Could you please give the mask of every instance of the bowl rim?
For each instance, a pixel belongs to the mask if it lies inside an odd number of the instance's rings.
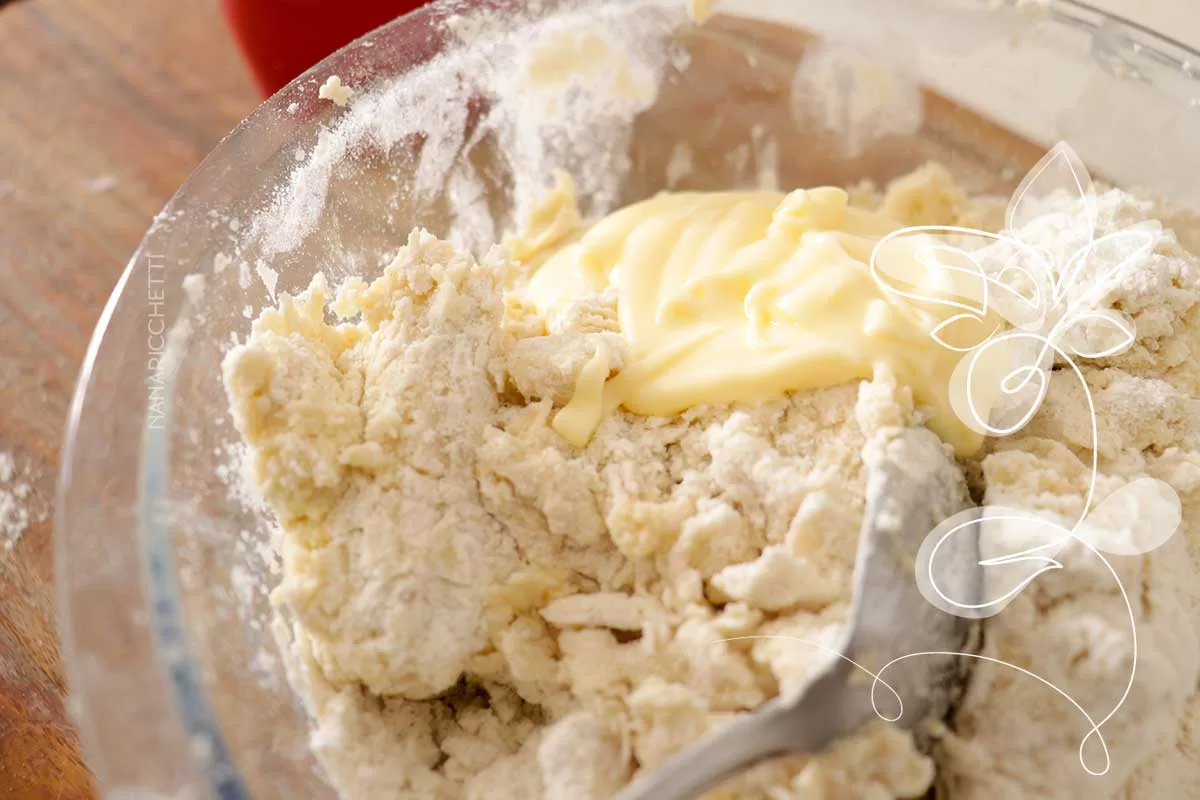
[[[1083,22],[1082,14],[1095,15],[1106,21],[1116,23],[1121,27],[1146,37],[1159,45],[1165,45],[1195,58],[1200,58],[1200,45],[1193,47],[1171,36],[1122,15],[1100,9],[1082,0],[1054,0],[1047,9],[1056,17],[1068,19],[1076,24]],[[1182,60],[1171,59],[1168,64],[1190,74],[1197,69],[1197,65],[1186,59]],[[1075,14],[1063,14],[1063,8],[1075,10]]]

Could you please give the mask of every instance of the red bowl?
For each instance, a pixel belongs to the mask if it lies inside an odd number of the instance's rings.
[[[401,15],[425,4],[411,0],[346,0],[337,3],[332,0],[222,0],[222,7],[237,41],[250,66],[258,85],[265,95],[271,95],[327,56],[361,36]]]

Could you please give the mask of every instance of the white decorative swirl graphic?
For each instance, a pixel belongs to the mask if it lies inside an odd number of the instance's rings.
[[[884,722],[896,722],[904,716],[904,705],[902,695],[881,676],[894,665],[909,659],[923,656],[964,657],[1012,669],[1042,684],[1056,693],[1072,705],[1087,722],[1088,732],[1081,741],[1078,751],[1081,764],[1088,773],[1097,777],[1106,774],[1111,765],[1108,748],[1099,730],[1117,709],[1098,721],[1068,693],[1050,681],[1029,670],[1002,660],[979,654],[947,651],[925,651],[900,656],[886,663],[876,672],[837,649],[816,641],[788,635],[768,634],[731,637],[717,640],[717,644],[721,643],[754,640],[783,640],[807,645],[848,663],[872,679],[870,697],[873,713]],[[1103,760],[1103,768],[1094,769],[1088,765],[1085,753],[1088,742],[1095,737]],[[881,709],[878,693],[881,688],[886,690],[893,700],[896,711],[890,712]]]
[[[1082,388],[1091,425],[1090,479],[1078,516],[1068,524],[1024,509],[986,504],[948,518],[927,535],[917,557],[916,579],[923,596],[938,609],[964,618],[980,619],[996,615],[1044,573],[1063,568],[1064,551],[1073,541],[1102,562],[1121,591],[1131,628],[1132,661],[1124,692],[1111,709],[1097,719],[1060,687],[1022,667],[974,654],[961,655],[1006,666],[1038,680],[1070,701],[1090,726],[1079,747],[1080,762],[1090,775],[1105,775],[1111,764],[1101,728],[1118,712],[1132,689],[1138,665],[1136,619],[1126,591],[1106,555],[1137,556],[1165,544],[1181,523],[1181,501],[1169,484],[1148,477],[1132,480],[1096,502],[1100,444],[1094,402],[1085,376],[1074,359],[1106,359],[1128,350],[1136,340],[1135,322],[1125,313],[1106,307],[1105,297],[1150,257],[1163,231],[1158,222],[1143,222],[1097,238],[1099,205],[1088,172],[1070,146],[1060,142],[1034,167],[1018,188],[1007,209],[1005,230],[997,234],[956,226],[921,226],[898,230],[879,241],[871,254],[870,273],[887,296],[910,307],[928,323],[930,336],[945,347],[964,354],[952,378],[951,403],[957,416],[972,429],[996,438],[1011,435],[1032,421],[1049,391],[1054,368],[1068,369]],[[986,592],[978,599],[948,597],[939,584],[939,558],[953,536],[976,536]],[[1101,765],[1090,765],[1084,751],[1093,739],[1102,756]],[[896,661],[931,654],[913,653],[891,662],[874,675],[876,681]]]

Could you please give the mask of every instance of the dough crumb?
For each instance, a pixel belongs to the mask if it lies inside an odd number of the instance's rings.
[[[354,89],[343,84],[341,78],[336,75],[331,75],[320,88],[318,94],[320,99],[330,100],[339,107],[345,107],[351,98],[356,93]],[[290,111],[289,107],[289,113],[295,113]]]

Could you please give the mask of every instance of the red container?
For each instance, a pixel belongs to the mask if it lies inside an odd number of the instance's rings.
[[[336,50],[389,21],[424,4],[412,0],[273,0],[221,0],[224,12],[260,88],[266,96],[273,94],[293,79]]]

